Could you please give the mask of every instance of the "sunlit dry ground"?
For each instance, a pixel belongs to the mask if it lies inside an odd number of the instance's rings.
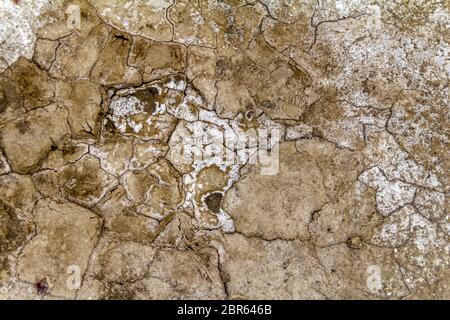
[[[0,299],[76,298],[81,299],[417,299],[450,299],[449,140],[449,3],[429,1],[185,0],[82,1],[2,0],[0,8]],[[206,145],[197,145],[203,156],[220,136],[232,136],[218,145],[235,157],[225,164],[214,158],[189,159],[184,154],[186,138],[200,131]],[[267,148],[258,143],[242,150],[232,143],[251,130],[255,132],[280,132],[279,136],[270,136]],[[255,154],[264,149],[271,149],[270,171],[259,160],[252,164],[244,152]]]

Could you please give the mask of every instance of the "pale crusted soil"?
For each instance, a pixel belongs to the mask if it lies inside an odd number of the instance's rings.
[[[449,2],[403,1],[212,0],[90,1],[3,0],[0,5],[0,293],[2,299],[346,299],[450,299],[449,138]],[[263,174],[262,164],[252,164],[227,140],[218,146],[238,156],[232,163],[220,164],[214,157],[192,161],[183,156],[184,139],[201,130],[209,147],[217,144],[217,138],[227,133],[236,141],[247,129],[278,130],[282,134],[269,148],[280,151],[275,174]],[[77,4],[82,15],[79,30],[68,27],[66,9]],[[78,275],[79,285],[70,285]],[[260,146],[250,145],[253,154]]]

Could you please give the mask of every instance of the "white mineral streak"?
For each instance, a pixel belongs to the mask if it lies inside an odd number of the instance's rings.
[[[31,0],[21,1],[16,4],[11,0],[2,0],[0,3],[0,71],[2,71],[17,60],[21,56],[31,59],[33,54],[34,46],[36,39],[35,31],[44,24],[39,19],[39,15],[45,11],[49,10],[53,4],[48,0]]]

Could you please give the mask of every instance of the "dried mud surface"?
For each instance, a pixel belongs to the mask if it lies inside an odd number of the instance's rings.
[[[448,90],[449,78],[450,7],[448,1],[405,1],[211,0],[91,1],[4,0],[0,4],[0,299],[450,299],[449,139],[450,135]],[[182,156],[183,138],[200,129],[212,141],[225,132],[237,137],[248,128],[280,130],[277,174],[261,175],[261,166],[238,158],[225,166],[211,159],[190,162]],[[80,26],[72,27],[67,23],[70,5],[80,8]],[[225,143],[224,148],[240,153]]]

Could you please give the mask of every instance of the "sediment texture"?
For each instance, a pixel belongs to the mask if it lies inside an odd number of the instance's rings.
[[[103,1],[5,1],[0,2],[0,298],[5,299],[398,299],[450,299],[449,138],[449,32],[450,10],[448,2],[420,1],[199,0]],[[280,132],[271,145],[251,144],[245,149],[233,145],[250,129]],[[279,154],[269,173],[259,161],[253,163],[242,153],[257,154],[263,147]],[[184,157],[186,137],[202,132],[201,160]],[[232,162],[220,163],[213,146],[236,156]],[[67,24],[75,8],[79,8],[80,26]],[[225,135],[231,137],[224,142],[218,138]]]

